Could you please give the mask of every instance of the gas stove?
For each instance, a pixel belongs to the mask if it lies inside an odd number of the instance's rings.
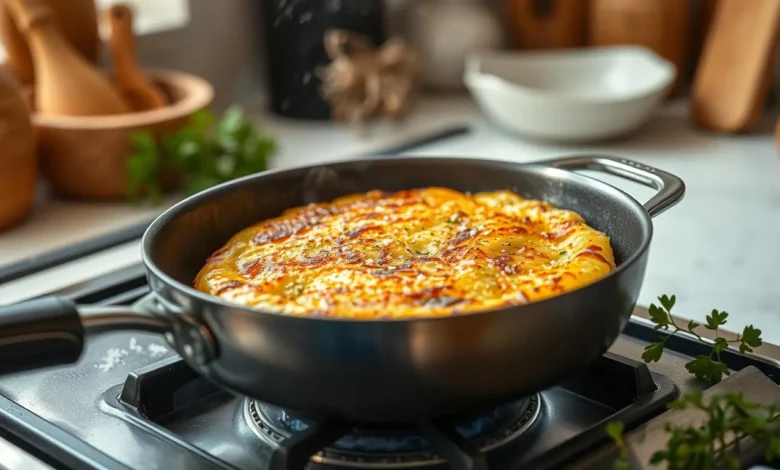
[[[460,469],[609,469],[617,451],[605,434],[605,423],[616,420],[626,423],[628,443],[637,456],[651,453],[665,443],[661,420],[674,420],[674,412],[666,411],[666,405],[677,396],[700,386],[683,367],[687,358],[707,352],[707,346],[686,337],[671,337],[661,362],[646,365],[639,360],[644,345],[659,335],[643,317],[647,313],[639,307],[624,333],[602,358],[576,377],[540,393],[497,406],[478,415],[437,422],[411,423],[407,426],[365,426],[360,423],[310,422],[275,406],[224,392],[193,372],[169,347],[163,337],[141,332],[112,332],[91,337],[80,361],[75,365],[0,376],[0,464],[16,470],[63,469],[158,469],[162,470],[249,469],[451,468]],[[727,389],[761,400],[780,400],[780,366],[775,360],[728,351],[722,357],[736,373],[706,392]],[[142,309],[148,289],[141,266],[133,266],[59,292],[83,304],[137,304]],[[643,457],[631,468],[645,468]]]

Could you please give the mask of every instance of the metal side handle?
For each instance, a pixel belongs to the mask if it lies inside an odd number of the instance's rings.
[[[577,155],[540,162],[545,165],[564,170],[587,170],[598,171],[610,174],[651,187],[659,191],[652,198],[643,205],[646,210],[651,217],[658,215],[677,204],[683,197],[685,193],[685,183],[678,177],[665,171],[637,162],[623,158],[604,155]]]

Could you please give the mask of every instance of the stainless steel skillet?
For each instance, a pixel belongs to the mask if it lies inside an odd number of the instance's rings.
[[[143,237],[143,258],[152,292],[145,311],[74,306],[68,299],[44,298],[0,309],[0,372],[76,362],[87,331],[133,327],[163,333],[192,368],[223,388],[311,416],[362,422],[410,422],[475,411],[544,389],[587,366],[610,346],[622,330],[631,314],[644,277],[652,232],[652,218],[682,200],[684,183],[669,173],[628,160],[600,155],[581,155],[527,164],[480,159],[400,157],[353,160],[261,173],[218,186],[183,201],[156,218]],[[373,189],[392,190],[436,185],[471,191],[509,189],[580,213],[592,226],[609,234],[619,267],[609,275],[585,287],[548,300],[488,312],[428,319],[359,321],[323,318],[302,318],[246,309],[194,290],[190,284],[207,257],[236,232],[254,222],[280,214],[285,208]],[[573,171],[586,169],[604,172],[656,188],[659,192],[643,206],[618,188]]]

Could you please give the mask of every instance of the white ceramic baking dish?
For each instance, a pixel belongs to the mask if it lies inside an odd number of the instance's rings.
[[[525,136],[546,140],[564,142],[588,141],[619,137],[636,129],[646,122],[655,108],[669,92],[677,74],[676,67],[649,49],[638,46],[611,46],[543,52],[493,51],[476,52],[467,57],[464,76],[464,82],[485,114],[499,126]]]

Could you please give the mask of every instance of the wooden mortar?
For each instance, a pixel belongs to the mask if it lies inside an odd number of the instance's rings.
[[[176,71],[166,70],[146,70],[148,77],[164,91],[171,104],[165,107],[146,111],[104,116],[56,116],[33,113],[32,120],[39,134],[39,154],[42,173],[57,194],[69,198],[96,200],[114,200],[126,197],[127,181],[126,169],[127,161],[133,150],[130,140],[132,133],[141,130],[151,130],[158,139],[177,130],[187,123],[192,114],[209,106],[213,100],[214,92],[212,86],[202,78]]]

